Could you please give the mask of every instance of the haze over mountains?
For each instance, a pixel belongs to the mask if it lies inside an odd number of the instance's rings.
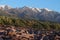
[[[60,22],[60,13],[55,11],[50,10],[46,8],[33,8],[25,6],[21,8],[13,8],[7,5],[1,5],[0,8],[0,16],[7,16],[12,17],[16,17],[24,19],[31,19],[40,20],[51,21],[56,22]]]

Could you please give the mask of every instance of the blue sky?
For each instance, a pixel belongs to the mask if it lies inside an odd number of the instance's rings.
[[[46,8],[60,12],[60,0],[0,0],[0,5],[9,5],[13,7],[20,7],[27,6],[39,8]]]

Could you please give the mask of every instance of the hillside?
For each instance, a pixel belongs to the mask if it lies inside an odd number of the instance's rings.
[[[8,17],[4,16],[0,16],[0,24],[3,25],[10,25],[22,27],[31,28],[37,29],[41,30],[39,29],[43,29],[52,30],[50,29],[60,30],[60,24],[58,23],[51,22],[47,21],[43,21],[31,20],[27,20],[15,18]]]

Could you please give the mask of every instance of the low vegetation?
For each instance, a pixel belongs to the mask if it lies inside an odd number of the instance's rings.
[[[47,29],[47,30],[51,29],[60,30],[60,24],[59,23],[55,23],[46,21],[42,22],[44,21],[31,20],[27,20],[15,18],[8,17],[4,16],[0,16],[0,24],[3,25],[10,25],[22,27],[30,27],[36,29]]]

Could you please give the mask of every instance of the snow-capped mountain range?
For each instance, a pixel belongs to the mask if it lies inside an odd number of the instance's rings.
[[[35,19],[36,20],[54,21],[54,22],[60,22],[60,13],[55,11],[57,11],[49,10],[48,8],[33,8],[33,7],[27,7],[27,6],[21,7],[21,8],[13,8],[7,5],[0,5],[0,11],[2,10],[3,12],[0,12],[0,15],[4,15],[4,16],[12,16],[13,17],[23,18],[23,19]],[[3,10],[2,9],[3,9]]]
[[[0,9],[11,9],[12,7],[8,5],[0,5]],[[37,11],[41,12],[41,9],[37,8],[27,7],[29,6],[25,6],[22,8],[29,8],[33,10],[33,11]],[[49,8],[44,8],[45,10],[50,11],[52,10],[47,9]]]

